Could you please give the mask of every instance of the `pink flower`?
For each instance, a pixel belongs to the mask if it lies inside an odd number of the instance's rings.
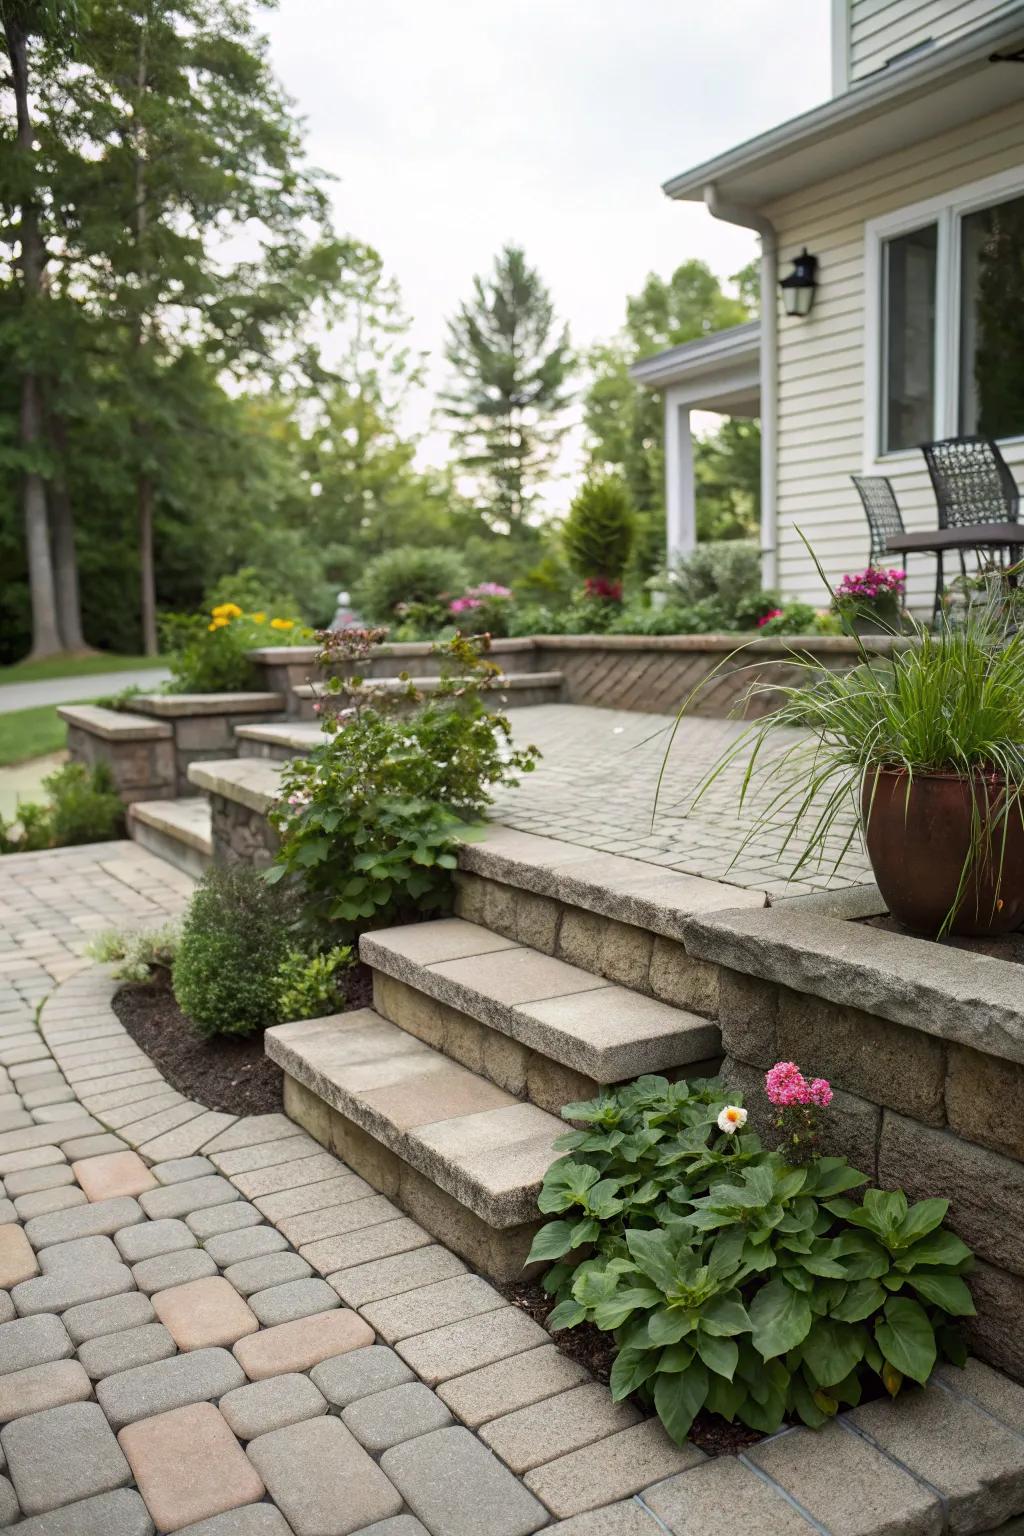
[[[322,709],[322,704],[319,702],[315,702],[313,705],[313,712],[318,715]]]
[[[833,1096],[828,1080],[817,1078],[808,1083],[796,1064],[790,1061],[780,1061],[766,1074],[765,1088],[768,1099],[776,1107],[785,1108],[797,1105],[812,1105],[822,1108],[829,1106]]]
[[[478,608],[481,604],[480,598],[467,595],[462,597],[454,599],[449,603],[449,613],[458,614]]]
[[[827,1080],[820,1078],[815,1078],[809,1086],[809,1101],[817,1107],[826,1108],[831,1102],[834,1095]]]
[[[758,619],[757,623],[757,627],[763,627],[772,620],[783,615],[783,610],[778,607],[767,612]]]

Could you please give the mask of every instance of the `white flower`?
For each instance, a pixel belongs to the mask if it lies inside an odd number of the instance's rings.
[[[733,1105],[726,1105],[717,1118],[718,1129],[730,1136],[745,1125],[748,1117],[746,1109]]]

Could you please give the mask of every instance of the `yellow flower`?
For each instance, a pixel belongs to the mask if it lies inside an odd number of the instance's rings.
[[[252,613],[250,616],[253,621],[258,624],[263,624],[266,620],[266,613],[261,611]]]
[[[232,618],[238,617],[242,615],[243,610],[236,604],[229,602],[217,606],[212,609],[212,616],[215,618],[222,618],[226,622]]]
[[[213,631],[217,630],[228,625],[229,621],[227,617],[222,615],[213,618],[212,622],[208,626],[208,630]]]
[[[275,618],[270,621],[270,627],[279,630],[291,630],[294,626],[294,621],[289,619]]]

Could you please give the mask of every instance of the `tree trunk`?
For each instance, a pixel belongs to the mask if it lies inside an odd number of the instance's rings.
[[[45,483],[35,464],[45,441],[45,425],[38,377],[29,364],[21,374],[20,445],[28,463],[23,477],[22,498],[32,617],[32,657],[37,658],[59,654],[62,648],[58,620],[57,596],[50,547]],[[31,159],[34,153],[29,98],[27,31],[18,18],[5,14],[4,29],[10,61],[17,116],[17,154]],[[21,206],[19,235],[23,309],[27,313],[41,297],[44,257],[37,207],[30,192]]]
[[[154,488],[150,473],[140,467],[136,483],[138,541],[140,568],[140,607],[143,647],[145,655],[156,655],[158,651],[153,514]],[[145,160],[141,126],[133,129],[134,145],[136,258],[140,278],[144,275],[147,222]],[[144,95],[147,88],[146,17],[140,22],[136,78],[136,101],[134,124],[139,125]],[[145,312],[140,308],[136,324],[135,349],[140,358],[145,346]],[[133,425],[141,457],[145,452],[145,426],[138,418]]]
[[[79,653],[89,650],[83,634],[73,510],[64,467],[66,447],[66,433],[62,419],[50,411],[47,415],[48,433],[56,467],[50,479],[47,494],[53,563],[59,614],[59,627],[64,650]]]
[[[158,655],[153,524],[153,483],[147,474],[140,474],[137,484],[137,504],[140,569],[141,618],[144,653],[148,656]]]

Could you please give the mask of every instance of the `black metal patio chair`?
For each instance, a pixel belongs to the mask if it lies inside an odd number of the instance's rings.
[[[921,445],[937,501],[940,528],[965,528],[980,524],[1015,523],[1019,521],[1020,493],[1013,476],[996,443],[989,438],[974,435],[946,439]]]
[[[875,476],[851,475],[851,479],[861,499],[869,527],[870,541],[869,565],[873,566],[889,554],[888,541],[891,537],[903,534],[905,530],[903,518],[889,477]]]

